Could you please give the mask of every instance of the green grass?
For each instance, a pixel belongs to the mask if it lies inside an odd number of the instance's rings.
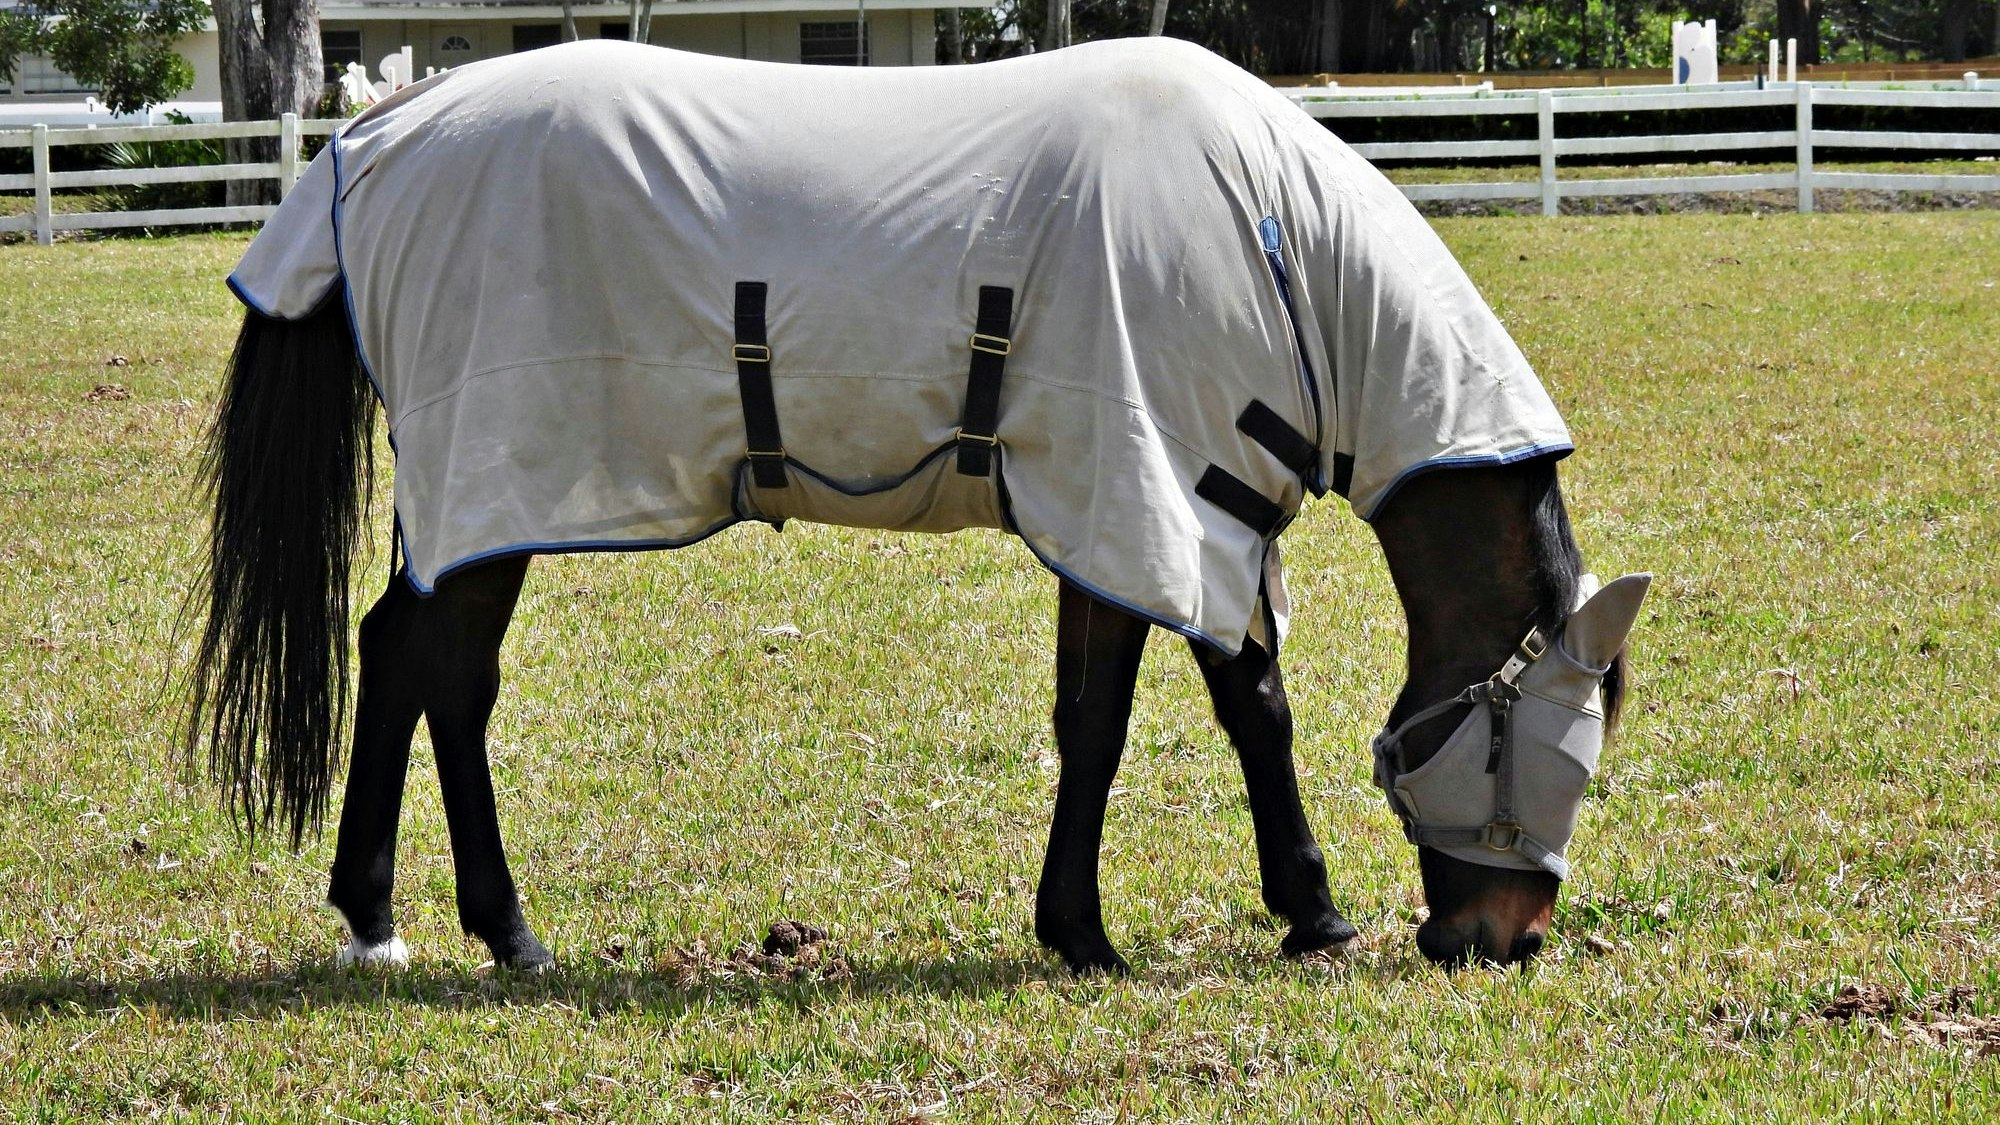
[[[242,236],[0,247],[0,1019],[0,1121],[177,1117],[315,1120],[1111,1120],[1995,1119],[2000,1094],[2000,724],[1987,689],[1999,679],[2000,212],[1449,220],[1438,224],[1564,406],[1580,445],[1564,474],[1581,541],[1600,574],[1650,568],[1660,576],[1635,640],[1638,694],[1582,819],[1551,949],[1532,971],[1440,973],[1415,953],[1416,863],[1367,780],[1366,745],[1399,683],[1401,618],[1369,531],[1332,500],[1312,508],[1286,536],[1297,619],[1287,661],[1306,797],[1334,870],[1336,900],[1365,932],[1345,958],[1288,963],[1258,900],[1242,784],[1182,646],[1159,638],[1150,650],[1104,855],[1107,919],[1137,972],[1130,981],[1072,980],[1036,949],[1028,924],[1055,774],[1049,733],[1053,581],[1005,537],[740,528],[683,553],[539,561],[504,653],[509,684],[492,733],[504,824],[531,918],[560,958],[549,978],[494,976],[457,930],[436,780],[421,746],[406,812],[398,908],[416,962],[397,977],[335,971],[336,924],[315,910],[332,847],[242,846],[208,793],[181,780],[170,743],[175,608],[192,578],[203,516],[187,480],[237,310],[221,285]],[[778,973],[729,953],[784,916],[827,925],[833,952],[818,966]],[[1820,1015],[1846,984],[1869,985],[1874,1019]]]

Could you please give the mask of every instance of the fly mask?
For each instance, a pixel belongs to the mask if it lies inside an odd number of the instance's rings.
[[[1383,789],[1411,844],[1432,847],[1469,863],[1522,870],[1543,870],[1566,880],[1570,867],[1563,854],[1574,831],[1581,800],[1598,760],[1605,728],[1599,686],[1634,624],[1652,576],[1640,574],[1622,577],[1598,590],[1594,576],[1586,575],[1583,600],[1552,641],[1533,629],[1493,677],[1418,713],[1373,739],[1375,783]],[[1414,770],[1406,770],[1403,737],[1416,726],[1463,705],[1473,708],[1435,755]]]

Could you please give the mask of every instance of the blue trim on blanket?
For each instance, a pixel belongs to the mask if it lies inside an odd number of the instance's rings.
[[[333,153],[333,198],[330,215],[334,238],[338,282],[345,302],[356,355],[386,413],[388,406],[382,384],[365,350],[354,305],[353,294],[344,260],[344,242],[341,215],[344,198],[340,135],[336,134],[328,141]],[[389,439],[393,453],[396,447],[395,436],[391,425]]]
[[[995,478],[1005,530],[1019,540],[1045,569],[1081,589],[1096,599],[1150,623],[1206,645],[1231,658],[1240,654],[1241,645],[1232,647],[1188,623],[1176,621],[1123,600],[1084,580],[1042,554],[1020,530],[1013,516],[1010,494],[1005,482],[1002,457],[1004,447],[996,445],[994,452],[996,461]]]
[[[1288,271],[1282,257],[1282,227],[1277,217],[1268,215],[1259,222],[1260,241],[1275,280],[1299,356],[1301,378],[1313,408],[1315,437],[1313,442],[1316,452],[1325,450],[1327,441],[1324,411],[1315,374],[1311,364],[1304,337],[1297,315]],[[1317,497],[1324,496],[1328,489],[1324,474],[1324,455],[1316,459],[1311,472],[1303,482]]]
[[[1540,443],[1520,449],[1496,454],[1470,455],[1435,458],[1406,468],[1386,487],[1367,514],[1357,513],[1364,521],[1372,521],[1399,489],[1413,478],[1438,469],[1481,467],[1499,467],[1547,455],[1559,459],[1575,451],[1573,443],[1565,442]]]
[[[746,520],[731,516],[692,536],[673,539],[599,541],[576,541],[556,543],[525,543],[496,548],[456,561],[440,570],[431,586],[421,584],[407,565],[402,569],[405,579],[418,596],[429,597],[435,593],[437,583],[457,572],[485,562],[525,555],[548,555],[592,552],[619,553],[677,549],[695,544]]]
[[[521,543],[488,550],[452,563],[442,569],[429,587],[419,582],[407,564],[402,569],[403,577],[421,598],[434,595],[437,583],[457,572],[488,561],[525,555],[595,552],[620,553],[688,547],[740,523],[759,522],[782,531],[783,522],[744,513],[735,501],[742,489],[732,486],[732,515],[692,536],[673,539]],[[1232,647],[1188,623],[1176,621],[1118,598],[1047,558],[1022,533],[1013,516],[1010,495],[1004,478],[1004,446],[996,446],[994,479],[1004,531],[1017,539],[1044,568],[1100,601],[1170,631],[1206,645],[1232,658],[1240,653],[1241,645]],[[788,456],[785,462],[845,496],[865,496],[888,491],[914,478],[927,464],[956,450],[956,441],[944,444],[925,456],[913,470],[892,482],[852,490]],[[732,479],[739,483],[748,460],[740,462]],[[397,535],[401,535],[401,517],[397,516]]]
[[[333,191],[329,214],[334,240],[336,263],[336,284],[344,303],[356,357],[387,418],[389,408],[383,386],[364,348],[353,293],[344,259],[344,244],[341,215],[345,192],[342,185],[342,129],[329,136],[328,147],[332,151]],[[391,567],[399,567],[411,587],[423,596],[428,596],[435,588],[427,589],[416,582],[409,566],[408,541],[401,512],[395,508],[393,496],[391,504],[392,520]],[[387,426],[387,436],[393,459],[400,456],[394,426]],[[469,565],[470,559],[455,565]],[[440,578],[449,571],[441,571]]]
[[[237,278],[233,271],[225,280],[226,285],[240,302],[253,311],[269,319],[280,319],[275,313],[270,311],[263,302],[258,301]]]

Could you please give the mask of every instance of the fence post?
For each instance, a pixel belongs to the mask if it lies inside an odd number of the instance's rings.
[[[1796,155],[1798,186],[1798,213],[1811,214],[1814,209],[1813,184],[1813,151],[1812,140],[1813,118],[1813,86],[1809,81],[1795,82],[1797,144]]]
[[[280,120],[279,191],[281,200],[289,194],[298,179],[299,133],[299,119],[297,113],[283,113]]]
[[[51,186],[51,163],[48,125],[37,124],[32,127],[32,162],[34,201],[34,226],[36,243],[45,246],[52,245],[54,231]]]
[[[1537,94],[1537,122],[1540,168],[1541,212],[1545,217],[1558,215],[1558,195],[1556,172],[1553,95],[1549,89],[1542,89]]]

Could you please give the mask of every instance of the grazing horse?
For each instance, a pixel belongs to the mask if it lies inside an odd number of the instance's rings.
[[[187,737],[251,830],[283,822],[296,845],[323,821],[346,721],[349,585],[379,401],[396,451],[396,574],[358,626],[358,701],[328,900],[350,927],[347,960],[401,961],[391,908],[396,833],[414,725],[428,721],[448,818],[461,923],[506,967],[539,968],[552,960],[522,914],[499,829],[484,735],[502,680],[497,655],[534,553],[680,547],[744,519],[932,531],[984,525],[1014,532],[1059,579],[1054,726],[1062,766],[1034,921],[1037,937],[1076,971],[1126,969],[1104,929],[1097,884],[1100,837],[1146,637],[1155,625],[1186,636],[1245,773],[1266,906],[1291,923],[1282,948],[1300,954],[1350,940],[1296,787],[1291,718],[1278,659],[1287,610],[1277,539],[1308,495],[1339,491],[1376,530],[1409,622],[1409,678],[1376,744],[1377,778],[1420,855],[1430,913],[1417,942],[1433,960],[1513,962],[1534,955],[1547,931],[1582,793],[1621,691],[1623,643],[1646,587],[1641,575],[1593,591],[1570,530],[1554,467],[1570,438],[1532,370],[1427,225],[1371,167],[1258,80],[1185,43],[1098,44],[975,68],[850,72],[738,62],[612,42],[570,45],[460,68],[400,92],[347,125],[314,162],[229,280],[247,306],[205,462],[215,504]]]

